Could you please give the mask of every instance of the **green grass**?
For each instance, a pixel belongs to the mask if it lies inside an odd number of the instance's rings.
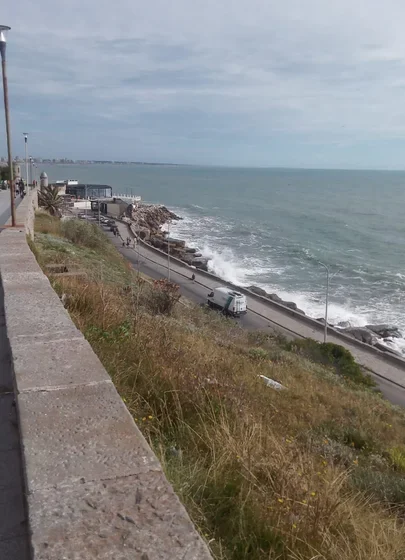
[[[284,347],[289,351],[293,351],[311,360],[329,367],[333,368],[337,374],[355,383],[364,385],[371,388],[376,387],[375,383],[371,377],[363,372],[361,368],[355,361],[349,350],[339,345],[332,343],[320,343],[311,339],[299,339],[284,343]]]
[[[403,450],[405,446],[405,410],[394,407],[373,391],[350,355],[339,347],[318,344],[313,341],[288,344],[280,337],[241,329],[236,322],[181,300],[168,315],[156,312],[156,287],[134,274],[106,238],[88,241],[79,225],[67,226],[39,216],[34,250],[40,263],[71,262],[87,272],[87,278],[58,278],[54,285],[59,294],[68,294],[68,309],[77,326],[81,329],[106,368],[135,420],[160,459],[167,475],[217,560],[308,560],[317,558],[331,560],[399,560],[405,557]],[[259,374],[277,380],[286,387],[286,391],[275,391],[265,386]]]

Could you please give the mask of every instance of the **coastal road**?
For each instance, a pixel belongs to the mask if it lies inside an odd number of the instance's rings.
[[[281,333],[291,339],[299,337],[311,338],[323,342],[323,328],[321,324],[318,330],[277,309],[248,297],[248,313],[239,319],[241,325],[246,328]],[[328,335],[328,341],[346,347],[353,355],[358,363],[368,370],[387,399],[391,402],[405,407],[405,370],[364,349],[332,335]],[[135,269],[154,279],[159,279],[167,276],[167,256],[158,254],[141,244],[139,248],[139,261],[137,249],[122,247],[122,242],[108,232],[109,237],[120,251],[131,263]],[[171,260],[171,279],[178,284],[183,296],[198,304],[205,303],[207,294],[211,289],[213,285],[227,284],[220,281],[211,283],[209,279],[194,269],[187,270]],[[117,223],[121,234],[124,239],[128,236],[127,225]],[[190,280],[193,271],[196,277],[195,281]]]

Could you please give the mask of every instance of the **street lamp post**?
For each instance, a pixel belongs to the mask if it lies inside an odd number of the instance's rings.
[[[8,154],[8,160],[10,179],[10,197],[11,217],[12,225],[14,228],[16,224],[15,209],[14,183],[13,170],[13,163],[11,149],[11,135],[9,114],[8,91],[8,87],[6,67],[6,35],[10,28],[11,27],[0,25],[0,50],[2,66],[3,89],[5,113],[6,130]]]
[[[23,133],[25,144],[25,166],[26,176],[26,180],[27,192],[29,188],[29,177],[28,158],[28,133],[23,132],[25,133]]]
[[[167,241],[168,259],[168,281],[170,282],[170,243],[169,238],[170,240],[170,221],[168,222],[167,233]]]
[[[29,157],[30,165],[30,175],[31,185],[33,185],[33,158],[31,157]]]
[[[325,310],[325,314],[324,335],[324,343],[328,342],[327,341],[328,316],[328,310],[329,288],[329,269],[327,265],[321,262],[319,262],[320,265],[325,268],[326,272],[326,291]]]

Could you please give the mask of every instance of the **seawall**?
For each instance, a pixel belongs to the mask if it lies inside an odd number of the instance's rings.
[[[162,559],[209,560],[211,556],[205,543],[199,535],[163,473],[161,465],[143,437],[118,394],[109,376],[81,332],[77,329],[37,262],[26,240],[32,237],[37,194],[34,190],[23,200],[17,210],[18,227],[5,229],[0,235],[0,278],[4,293],[6,331],[11,350],[14,382],[28,512],[29,530],[32,560],[92,559],[103,560],[153,560]]]

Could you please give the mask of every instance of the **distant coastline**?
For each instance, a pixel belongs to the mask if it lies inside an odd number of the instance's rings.
[[[37,163],[51,165],[61,165],[65,166],[70,165],[127,165],[152,166],[169,166],[173,167],[184,166],[188,166],[188,164],[184,164],[161,162],[149,162],[127,161],[99,160],[66,160],[62,159],[58,160],[37,158],[32,158],[32,163]],[[14,163],[24,164],[25,160],[20,158],[16,158]],[[0,162],[0,166],[7,166],[8,164],[4,157]]]

